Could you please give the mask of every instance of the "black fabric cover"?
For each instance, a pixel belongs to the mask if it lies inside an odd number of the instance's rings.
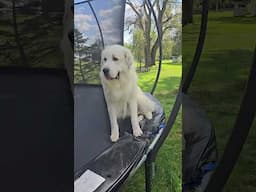
[[[73,190],[73,101],[66,72],[61,70],[0,68],[0,75],[0,149],[1,153],[0,162],[0,174],[1,182],[0,191],[16,192],[18,191],[35,192],[56,192],[58,191],[69,192]]]
[[[215,133],[211,123],[206,114],[198,104],[194,101],[187,95],[183,94],[182,99],[183,123],[183,132],[185,144],[184,147],[182,161],[183,159],[183,185],[187,185],[186,187],[184,186],[184,191],[186,191],[185,189],[193,188],[195,187],[203,189],[208,182],[210,177],[209,174],[210,172],[204,175],[203,172],[203,167],[209,163],[216,163],[217,159],[217,153],[216,146]]]
[[[120,138],[115,144],[110,141],[110,124],[102,88],[101,86],[77,85],[75,87],[75,171],[75,179],[79,178],[83,172],[89,169],[100,175],[107,180],[99,187],[97,191],[110,191],[117,188],[125,179],[133,168],[134,168],[145,153],[147,148],[157,132],[164,124],[164,113],[159,101],[150,94],[146,94],[149,98],[153,100],[157,109],[153,114],[153,119],[149,121],[144,119],[141,124],[144,134],[142,137],[138,138],[133,137],[129,118],[123,120],[119,120]]]

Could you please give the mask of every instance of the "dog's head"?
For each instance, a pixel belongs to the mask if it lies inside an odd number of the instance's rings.
[[[102,52],[101,57],[101,77],[104,78],[109,81],[114,80],[119,80],[121,75],[128,72],[132,67],[133,63],[133,57],[129,49],[126,48],[120,45],[110,45],[105,48]]]

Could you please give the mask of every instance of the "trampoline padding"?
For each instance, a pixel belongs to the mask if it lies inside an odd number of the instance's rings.
[[[204,166],[210,163],[215,163],[217,160],[217,154],[215,136],[214,129],[211,123],[204,110],[193,100],[188,95],[182,94],[183,129],[183,133],[185,142],[185,148],[183,151],[183,184],[186,185],[190,183],[202,182],[200,187],[205,186],[209,179],[209,174],[205,175],[206,177],[203,178]]]

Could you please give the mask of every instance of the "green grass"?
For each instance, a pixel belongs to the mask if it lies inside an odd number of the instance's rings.
[[[249,70],[252,63],[253,51],[256,41],[256,17],[233,17],[231,12],[209,12],[209,18],[207,36],[201,59],[191,87],[189,91],[193,98],[197,100],[205,109],[212,122],[216,132],[218,150],[220,158],[223,153],[225,146],[235,122],[235,118],[238,112],[248,76]],[[256,178],[255,174],[256,170],[255,166],[256,162],[256,149],[256,126],[254,124],[247,142],[244,146],[243,151],[224,191],[227,192],[251,192],[256,191]],[[191,62],[195,49],[200,27],[200,16],[194,17],[194,24],[185,26],[183,29],[183,71],[185,76]]]
[[[181,140],[182,136],[181,119],[181,112],[178,116],[173,128],[159,152],[156,161],[156,174],[153,180],[152,187],[152,192],[181,192],[181,156],[182,144]],[[169,115],[172,106],[175,100],[176,96],[178,90],[181,77],[181,64],[171,64],[171,61],[164,60],[162,66],[161,75],[155,93],[155,95],[159,100],[164,108],[165,112]],[[145,191],[144,180],[144,167],[141,167],[132,178],[130,178],[126,184],[122,187],[121,192],[140,192]],[[151,68],[149,72],[139,73],[139,84],[144,91],[150,92],[154,82],[156,74],[157,69],[157,65]]]

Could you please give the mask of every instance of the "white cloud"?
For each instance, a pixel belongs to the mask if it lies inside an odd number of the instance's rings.
[[[106,19],[101,21],[102,25],[101,26],[103,31],[105,32],[112,31],[114,29],[114,25],[112,19]]]
[[[81,14],[77,14],[74,16],[75,28],[76,28],[81,32],[83,33],[92,29],[93,28],[95,28],[93,27],[95,26],[90,23],[94,20],[93,19],[91,15]]]
[[[103,10],[103,9],[99,11],[99,15],[102,17],[107,17],[111,16],[112,12],[112,9]]]
[[[117,11],[121,8],[121,5],[115,5],[110,9],[103,9],[99,10],[99,15],[104,18],[107,17],[112,17],[116,12]]]
[[[106,43],[110,42],[115,43],[120,41],[120,33],[121,35],[120,28],[120,22],[118,16],[119,17],[121,5],[115,5],[110,9],[101,10],[100,9],[99,14],[101,18],[100,22],[101,26],[105,39]]]

